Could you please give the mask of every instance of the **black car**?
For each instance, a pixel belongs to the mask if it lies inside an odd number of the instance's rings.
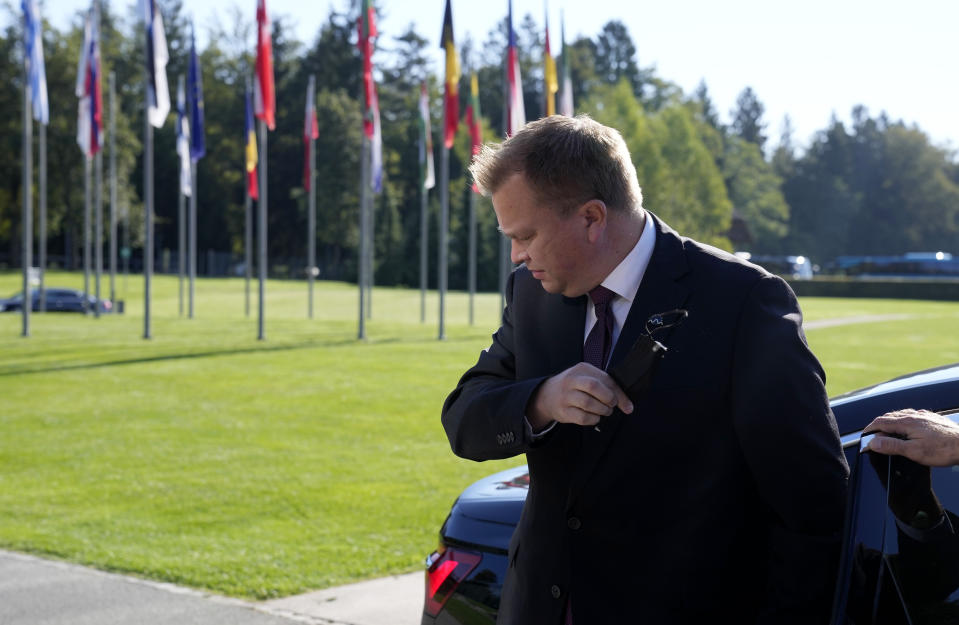
[[[46,298],[46,312],[94,312],[97,300],[94,294],[88,294],[84,306],[84,295],[82,291],[64,288],[46,288],[45,292]],[[0,301],[0,312],[14,312],[22,310],[23,302],[23,296],[22,292]],[[31,289],[32,303],[31,311],[40,311],[40,294],[39,289]],[[101,299],[99,311],[103,313],[113,312],[113,303],[108,299]]]
[[[919,372],[833,398],[831,402],[852,473],[843,552],[832,617],[833,625],[880,625],[959,624],[959,516],[952,513],[959,511],[959,467],[928,469],[899,456],[891,458],[861,451],[871,436],[862,437],[862,429],[878,415],[903,408],[923,408],[942,413],[959,422],[959,363],[935,369]],[[479,625],[495,623],[502,585],[507,568],[507,548],[522,511],[530,479],[525,465],[489,476],[469,486],[456,501],[442,527],[438,549],[427,558],[426,591],[422,625]],[[899,519],[910,518],[918,501],[929,501],[930,494],[943,508],[942,523],[919,532]]]

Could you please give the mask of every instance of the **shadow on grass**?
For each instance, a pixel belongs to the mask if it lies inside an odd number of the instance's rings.
[[[188,359],[260,353],[291,351],[324,347],[333,348],[362,345],[376,346],[402,343],[415,344],[457,343],[475,340],[475,337],[465,337],[447,338],[442,341],[426,337],[411,338],[390,337],[368,339],[364,341],[351,338],[344,338],[279,345],[268,345],[182,353],[164,354],[134,358],[125,358],[96,362],[87,362],[68,364],[58,364],[30,366],[0,370],[0,377],[92,369]]]

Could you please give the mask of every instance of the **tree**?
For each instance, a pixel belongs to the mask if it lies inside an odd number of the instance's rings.
[[[748,228],[753,241],[745,250],[769,254],[778,251],[780,241],[788,231],[789,208],[781,191],[782,181],[773,169],[772,165],[764,160],[758,146],[734,135],[727,138],[723,166],[723,172],[729,197],[736,215]]]
[[[763,151],[766,140],[764,132],[765,124],[762,119],[765,110],[752,88],[747,86],[740,94],[737,99],[736,106],[731,112],[732,122],[731,126],[734,133],[742,139],[754,143]]]
[[[677,103],[653,114],[646,113],[634,96],[629,82],[624,79],[616,86],[599,87],[583,104],[583,109],[600,122],[620,130],[631,154],[643,192],[643,204],[674,227],[687,235],[728,249],[730,244],[723,235],[729,227],[731,208],[720,173],[709,151],[701,141],[690,111],[684,105]]]
[[[644,78],[639,69],[636,58],[636,48],[624,23],[618,20],[611,20],[605,24],[596,39],[595,50],[596,73],[600,80],[611,85],[619,83],[621,79],[626,79],[635,97],[642,99]]]

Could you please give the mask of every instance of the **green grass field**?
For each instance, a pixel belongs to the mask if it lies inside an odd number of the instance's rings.
[[[96,319],[79,315],[32,315],[32,338],[20,337],[20,315],[0,316],[0,547],[37,553],[241,597],[267,598],[420,568],[453,499],[467,483],[519,460],[477,464],[452,457],[438,418],[443,398],[487,343],[499,317],[500,295],[486,294],[477,297],[475,327],[467,324],[467,295],[457,292],[448,297],[448,341],[436,341],[437,296],[429,293],[426,324],[421,324],[418,290],[375,289],[367,342],[356,341],[357,288],[339,283],[317,283],[315,320],[306,319],[306,283],[274,281],[267,286],[267,341],[256,341],[255,282],[252,318],[244,316],[243,280],[202,280],[197,283],[196,320],[178,317],[176,279],[165,275],[154,278],[153,339],[142,340],[142,277],[116,281],[128,312]],[[903,314],[910,318],[808,330],[809,341],[826,368],[830,395],[922,368],[959,361],[959,304],[938,302],[804,299],[807,321],[866,315]],[[49,274],[48,285],[82,287],[80,274]],[[0,296],[19,291],[19,273],[0,274]]]

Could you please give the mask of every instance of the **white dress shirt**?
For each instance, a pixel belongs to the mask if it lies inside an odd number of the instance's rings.
[[[652,220],[647,213],[644,228],[639,239],[633,248],[621,262],[600,284],[617,294],[611,301],[611,306],[614,317],[612,344],[609,351],[611,355],[625,322],[654,250],[656,233]],[[587,310],[583,343],[596,321],[595,307],[591,299],[587,296]],[[534,441],[540,439],[557,424],[554,420],[543,429],[535,433],[524,415],[526,430]]]
[[[652,255],[655,245],[655,229],[651,218],[647,214],[644,228],[636,244],[623,260],[600,284],[616,294],[611,302],[611,307],[614,317],[612,340],[609,353],[612,354]],[[591,299],[587,297],[587,310],[583,339],[584,343],[596,321],[595,307]]]

